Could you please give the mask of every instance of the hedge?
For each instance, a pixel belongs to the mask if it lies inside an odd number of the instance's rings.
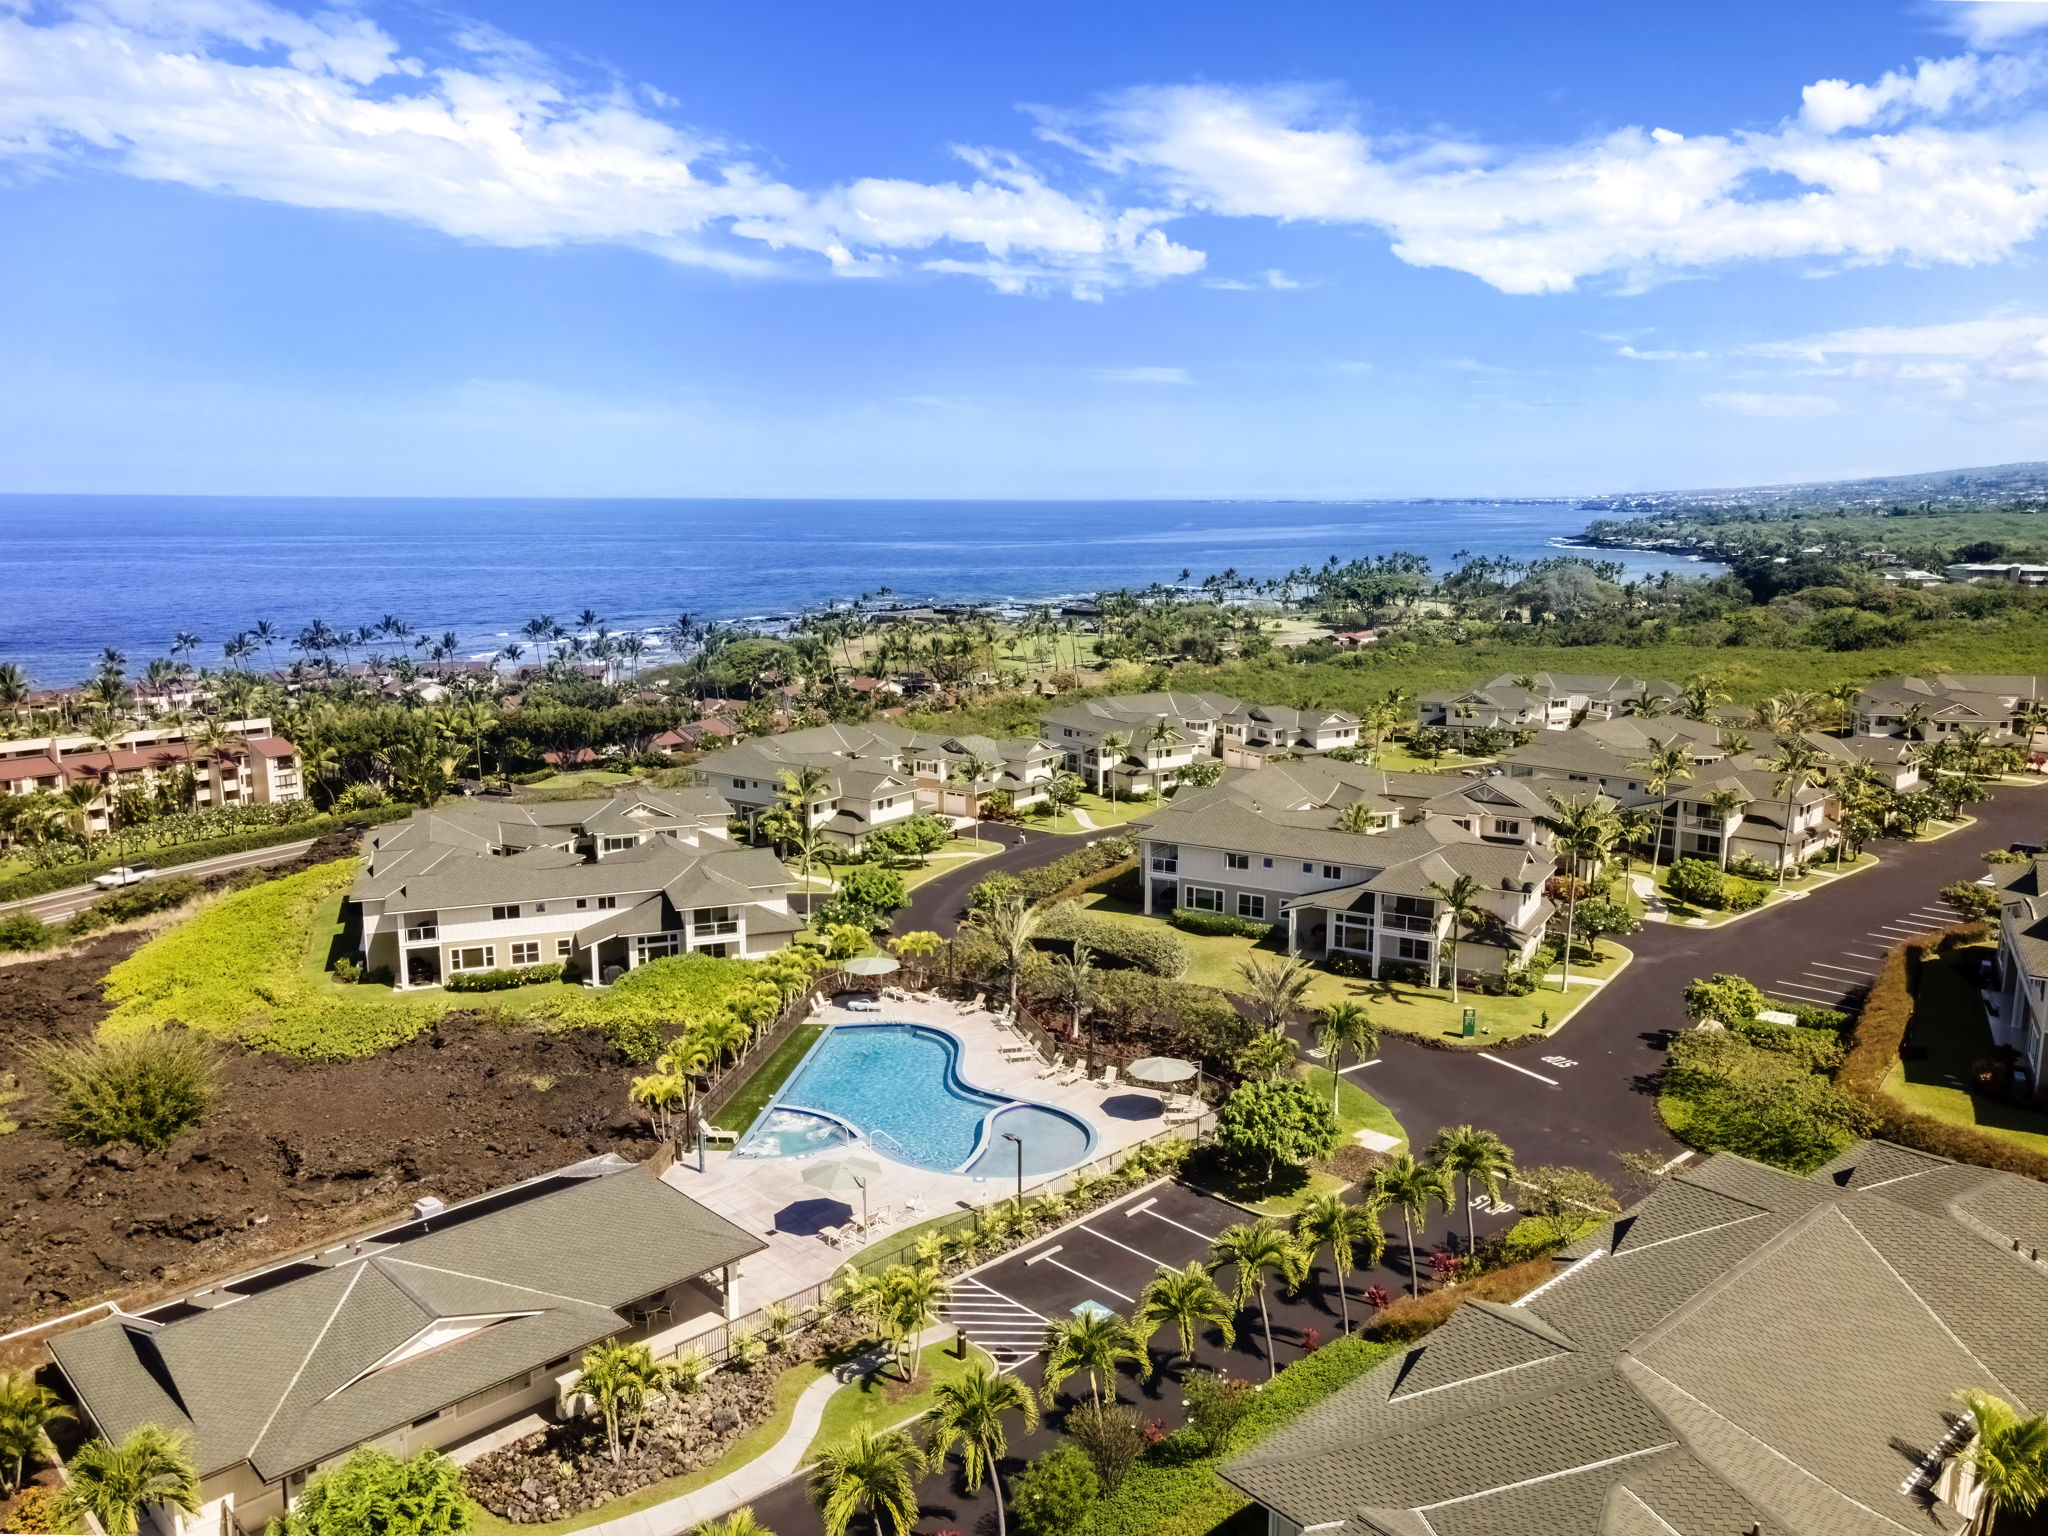
[[[1038,932],[1044,938],[1086,944],[1093,953],[1165,979],[1176,979],[1184,975],[1192,962],[1187,946],[1166,927],[1143,927],[1093,916],[1079,908],[1063,902],[1046,913]]]
[[[1202,1455],[1189,1430],[1175,1431],[1143,1454],[1117,1490],[1094,1504],[1076,1536],[1199,1536],[1247,1505],[1247,1499],[1216,1476],[1223,1462],[1346,1387],[1397,1352],[1401,1346],[1371,1342],[1357,1337],[1340,1337],[1284,1369],[1262,1386],[1225,1453],[1215,1456]]]
[[[451,975],[444,984],[444,990],[454,993],[485,992],[511,990],[527,985],[561,981],[565,968],[557,962],[506,969],[462,972]]]
[[[1962,923],[1904,943],[1890,950],[1855,1022],[1837,1082],[1870,1116],[1875,1136],[1961,1162],[2048,1181],[2048,1156],[1970,1127],[1955,1125],[1908,1107],[1883,1090],[1913,1015],[1919,971],[1929,956],[1944,956],[1959,945],[1981,941],[1987,932],[1981,923]]]
[[[413,815],[420,807],[408,804],[332,814],[320,814],[279,826],[138,853],[57,866],[0,880],[0,903],[22,900],[86,884],[101,873],[129,864],[147,862],[161,869],[317,837],[346,828],[360,828]]]
[[[1039,905],[1050,905],[1082,894],[1102,877],[1135,865],[1133,845],[1128,838],[1110,837],[1042,865],[1019,871],[1016,877],[1026,900]]]
[[[1176,908],[1170,917],[1174,926],[1190,933],[1207,936],[1245,937],[1256,942],[1268,938],[1276,925],[1224,913],[1188,908]]]

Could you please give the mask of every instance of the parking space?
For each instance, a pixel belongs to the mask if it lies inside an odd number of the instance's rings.
[[[1874,982],[1885,953],[1899,943],[1940,929],[1959,920],[1961,912],[1939,897],[1880,920],[1853,934],[1834,952],[1798,956],[1796,974],[1790,964],[1779,968],[1787,973],[1763,983],[1764,991],[1789,1000],[1840,1009],[1856,1007]]]

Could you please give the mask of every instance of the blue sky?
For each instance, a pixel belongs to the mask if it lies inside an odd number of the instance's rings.
[[[503,3],[297,8],[264,0],[0,1],[0,490],[309,494],[1312,497],[1574,493],[1907,471],[2048,456],[2048,299],[2039,262],[2048,195],[2048,4],[2031,0],[1442,6],[1122,0],[1115,5]]]

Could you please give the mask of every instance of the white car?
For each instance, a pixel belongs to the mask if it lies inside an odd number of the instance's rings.
[[[158,872],[149,863],[117,867],[94,877],[92,884],[100,888],[109,890],[140,883],[155,876]]]

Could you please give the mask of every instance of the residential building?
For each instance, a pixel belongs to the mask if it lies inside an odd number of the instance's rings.
[[[1199,791],[1186,791],[1136,827],[1147,914],[1166,914],[1180,907],[1285,925],[1289,953],[1355,957],[1377,977],[1389,965],[1418,966],[1435,977],[1447,959],[1451,921],[1439,891],[1468,874],[1480,883],[1476,903],[1486,916],[1474,931],[1459,930],[1458,969],[1493,973],[1532,957],[1552,908],[1543,891],[1556,865],[1538,843],[1535,804],[1519,789],[1497,781],[1456,782],[1425,774],[1393,775],[1359,765],[1318,761],[1275,766]],[[1370,830],[1346,831],[1347,819]]]
[[[857,846],[872,832],[925,810],[962,818],[980,815],[992,795],[1005,794],[1013,807],[1023,808],[1041,800],[1058,767],[1059,754],[1041,741],[913,731],[885,723],[854,726],[830,725],[753,739],[701,759],[697,765],[707,783],[751,819],[783,803],[783,775],[817,768],[825,777],[810,807],[811,824],[835,841]],[[971,785],[962,778],[960,769],[977,760],[989,769]]]
[[[767,1245],[639,1166],[607,1155],[459,1205],[423,1199],[411,1219],[191,1294],[55,1335],[49,1346],[87,1432],[117,1440],[146,1424],[183,1434],[200,1476],[200,1511],[194,1516],[156,1505],[145,1528],[173,1536],[257,1531],[295,1502],[311,1480],[366,1446],[404,1457],[425,1449],[450,1449],[533,1414],[567,1416],[582,1353],[606,1339],[645,1343],[657,1356],[739,1314],[740,1264]]]
[[[1931,677],[1900,677],[1870,684],[1858,697],[1855,708],[1855,732],[1862,736],[1904,736],[1934,741],[1965,730],[1983,730],[2000,737],[2021,734],[2026,728],[2026,707],[2048,705],[2048,686],[2037,676],[1937,674]]]
[[[1722,1153],[1670,1176],[1626,1215],[1569,1251],[1563,1272],[1510,1306],[1468,1299],[1445,1324],[1225,1464],[1222,1476],[1265,1509],[1269,1536],[1565,1536],[1938,1536],[1959,1531],[1976,1508],[1975,1487],[1958,1457],[1970,1429],[1955,1392],[1976,1387],[2038,1414],[2048,1403],[2048,1265],[2048,1188],[2028,1178],[1958,1164],[1887,1143],[1863,1142],[1807,1178]]]
[[[1049,711],[1043,719],[1045,739],[1063,755],[1065,768],[1082,776],[1097,793],[1162,794],[1177,785],[1182,770],[1203,759],[1219,759],[1227,767],[1257,769],[1277,760],[1318,755],[1358,745],[1360,721],[1343,711],[1303,710],[1244,702],[1221,694],[1164,692],[1087,700]]]
[[[1630,700],[1647,695],[1673,701],[1679,692],[1672,683],[1620,675],[1594,675],[1539,672],[1532,674],[1504,674],[1474,688],[1425,694],[1418,701],[1418,724],[1457,731],[1484,728],[1520,731],[1563,730],[1588,720],[1613,718],[1624,713]]]
[[[1991,1022],[1995,1040],[2016,1051],[2025,1089],[2039,1096],[2048,1079],[2048,1007],[2048,855],[2036,854],[2028,864],[2010,867],[2000,882],[2001,909],[1995,1018]]]
[[[0,793],[23,795],[90,784],[103,792],[85,807],[86,831],[96,833],[109,830],[121,793],[175,788],[181,801],[196,810],[235,805],[280,803],[304,799],[305,789],[296,745],[275,733],[268,717],[219,723],[223,740],[215,747],[194,744],[202,729],[188,724],[127,730],[107,739],[71,734],[0,742]]]
[[[440,984],[454,974],[560,963],[570,978],[599,984],[652,959],[691,953],[751,957],[773,952],[805,925],[787,901],[794,882],[786,867],[767,849],[733,847],[726,834],[730,808],[720,795],[704,789],[658,790],[632,785],[609,799],[528,804],[477,801],[429,810],[367,834],[363,867],[350,893],[348,914],[369,969],[389,972],[398,988]]]
[[[2048,584],[2048,564],[1985,562],[1968,562],[1948,565],[1945,569],[1947,581],[1962,583],[1995,581],[2024,586],[2037,586]]]

